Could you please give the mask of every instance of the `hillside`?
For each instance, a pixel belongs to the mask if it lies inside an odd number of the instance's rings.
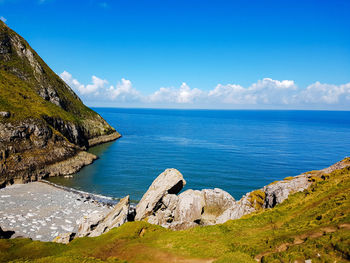
[[[107,233],[95,238],[88,237],[75,239],[67,245],[23,239],[0,240],[0,262],[149,262],[280,262],[303,262],[310,259],[314,262],[348,262],[350,258],[350,166],[328,173],[313,171],[310,178],[311,186],[302,192],[295,193],[282,203],[274,208],[263,210],[246,216],[240,219],[213,226],[197,227],[182,231],[173,231],[141,221],[127,223]],[[346,159],[342,162],[349,164],[350,159]]]
[[[56,167],[48,168],[48,165],[55,164],[73,157],[76,158],[62,165],[66,167],[64,173],[70,173],[79,169],[82,165],[90,163],[96,157],[83,152],[89,147],[96,144],[116,139],[120,136],[104,119],[95,112],[84,105],[78,97],[72,90],[60,77],[56,75],[22,37],[12,30],[0,20],[0,187],[10,183],[28,181],[51,175],[62,174]]]

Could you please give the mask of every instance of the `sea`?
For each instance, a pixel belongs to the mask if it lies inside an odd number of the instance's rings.
[[[183,110],[161,109],[93,108],[123,136],[116,141],[94,147],[88,150],[99,157],[92,165],[86,166],[71,178],[58,177],[50,178],[53,183],[80,190],[119,199],[127,195],[135,202],[141,199],[154,179],[167,168],[176,168],[182,173],[187,183],[183,190],[192,189],[220,188],[230,193],[235,199],[239,199],[248,192],[262,187],[274,181],[297,175],[303,172],[325,168],[350,155],[350,112],[342,111],[294,111],[264,110]]]

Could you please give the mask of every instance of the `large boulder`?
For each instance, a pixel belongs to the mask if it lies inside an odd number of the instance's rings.
[[[179,222],[195,222],[199,223],[201,219],[201,217],[205,203],[203,195],[201,191],[195,190],[190,189],[180,194],[178,204],[176,208],[175,213],[174,221]]]
[[[127,222],[128,215],[130,204],[129,195],[120,200],[120,201],[113,209],[97,226],[90,234],[91,237],[98,236],[104,233],[109,231],[110,229],[118,227]]]
[[[136,207],[136,213],[135,220],[142,220],[150,216],[160,209],[162,202],[163,197],[168,194],[176,194],[180,192],[186,183],[182,175],[178,170],[174,169],[167,169],[155,179]]]
[[[178,205],[179,198],[177,195],[173,194],[166,194],[162,199],[160,208],[152,215],[148,217],[148,222],[152,224],[162,225],[164,227],[168,227],[168,225],[174,221],[175,211],[175,210]]]
[[[221,216],[226,210],[235,206],[235,200],[230,194],[223,190],[218,188],[213,188],[215,189],[203,189],[202,192],[205,204],[203,208],[203,213],[201,217],[201,223],[205,225],[211,225],[216,223],[216,221],[217,217]]]
[[[81,237],[88,236],[93,237],[98,236],[108,231],[113,228],[118,227],[127,222],[130,205],[129,195],[121,199],[120,202],[105,216],[99,213],[93,213],[83,218],[78,230],[76,237]]]
[[[82,237],[89,236],[90,234],[98,225],[104,219],[104,215],[101,213],[97,212],[93,212],[93,213],[83,217],[79,225],[78,232],[77,231],[76,237]]]

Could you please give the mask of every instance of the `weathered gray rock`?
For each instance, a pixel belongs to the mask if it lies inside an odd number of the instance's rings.
[[[92,237],[97,236],[107,232],[113,228],[119,227],[120,226],[126,222],[127,222],[128,215],[130,203],[129,196],[127,196],[120,200],[120,201],[113,209],[97,226],[97,227],[88,235]]]
[[[235,200],[230,194],[223,190],[218,188],[213,188],[215,189],[206,189],[202,190],[203,195],[205,204],[203,208],[203,213],[201,217],[201,223],[205,225],[211,225],[216,223],[216,219],[220,216],[228,209],[235,206]]]
[[[98,224],[102,222],[104,218],[104,215],[100,213],[96,212],[95,212],[83,217],[79,226],[78,231],[76,235],[76,237],[82,237],[89,236],[92,231],[98,226]]]
[[[175,213],[174,221],[177,222],[193,222],[197,221],[198,222],[200,221],[203,210],[203,208],[205,204],[204,197],[201,191],[195,190],[190,189],[180,194],[178,204],[176,208]]]
[[[256,210],[249,200],[249,197],[250,193],[249,193],[244,196],[238,201],[236,202],[230,207],[224,211],[221,215],[216,218],[216,222],[214,223],[219,224],[224,223],[229,220],[239,219],[240,218],[244,215],[249,214],[255,211],[257,211]]]
[[[107,214],[106,216],[102,214],[98,213],[93,213],[87,216],[83,217],[82,221],[79,226],[78,232],[76,237],[83,237],[88,236],[93,237],[98,236],[109,231],[110,229],[118,227],[127,222],[128,215],[130,204],[129,196],[126,196],[114,207],[112,211]]]
[[[152,224],[163,225],[161,226],[167,227],[168,224],[173,222],[174,220],[175,210],[178,204],[179,197],[177,195],[173,194],[166,194],[162,199],[160,208],[152,215],[148,217],[148,222]]]
[[[264,208],[271,208],[281,203],[286,199],[287,199],[290,194],[297,192],[303,191],[308,188],[311,184],[309,181],[307,174],[303,174],[298,176],[291,178],[293,179],[280,181],[277,182],[264,187],[262,190],[264,191],[266,195],[264,204]]]
[[[68,233],[63,233],[54,238],[52,242],[60,243],[64,244],[68,244],[71,240],[72,241],[75,235],[74,233],[70,232]]]
[[[142,220],[154,214],[161,207],[162,203],[162,199],[165,195],[170,194],[176,194],[180,192],[183,187],[186,183],[182,175],[178,170],[174,169],[167,169],[155,179],[136,207],[136,213],[135,220]]]

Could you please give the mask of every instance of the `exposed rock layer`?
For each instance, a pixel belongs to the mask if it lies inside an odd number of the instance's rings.
[[[88,148],[97,144],[117,139],[121,136],[99,115],[85,106],[69,86],[58,76],[53,72],[23,38],[6,26],[7,25],[0,20],[0,187],[12,183],[33,181],[43,177],[76,172],[84,165],[91,163],[96,157],[82,152]]]
[[[93,213],[83,218],[78,230],[76,237],[83,237],[88,236],[93,237],[98,236],[104,233],[109,231],[110,229],[118,227],[128,221],[128,216],[130,204],[129,196],[126,196],[114,207],[112,211],[107,214],[106,216],[100,213]]]
[[[178,170],[174,169],[167,169],[155,179],[136,207],[136,215],[135,220],[142,220],[151,215],[156,211],[163,205],[162,200],[165,195],[170,194],[176,194],[180,192],[186,183],[182,175]]]

